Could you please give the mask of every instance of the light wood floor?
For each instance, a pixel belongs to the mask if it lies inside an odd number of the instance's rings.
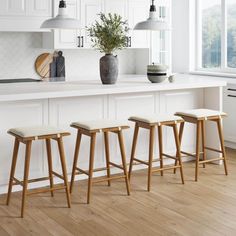
[[[125,184],[122,180],[113,182],[111,187],[107,187],[105,183],[95,185],[92,191],[92,200],[90,205],[85,204],[86,200],[86,182],[82,181],[76,184],[72,196],[72,209],[66,208],[66,201],[64,192],[57,192],[54,198],[51,198],[49,193],[40,195],[30,196],[27,201],[26,215],[24,219],[19,218],[21,197],[20,193],[13,193],[10,206],[5,206],[5,200],[6,196],[0,196],[0,236],[9,235],[17,235],[21,236],[32,235],[80,235],[84,236],[96,235],[100,236],[113,235],[121,236],[125,235],[129,236],[136,235],[148,236],[155,235],[177,235],[198,236],[236,235],[236,151],[227,150],[229,159],[229,176],[225,177],[223,166],[211,165],[207,165],[206,169],[200,168],[200,175],[199,182],[194,182],[194,163],[185,163],[185,185],[181,184],[179,172],[175,175],[170,172],[165,172],[164,177],[155,174],[152,179],[152,190],[149,194],[146,190],[146,171],[135,172],[132,177],[131,185],[132,189],[131,196],[126,196]]]

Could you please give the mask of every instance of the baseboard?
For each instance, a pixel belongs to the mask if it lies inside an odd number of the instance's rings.
[[[225,147],[231,148],[232,149],[236,149],[236,143],[228,141],[225,141]]]

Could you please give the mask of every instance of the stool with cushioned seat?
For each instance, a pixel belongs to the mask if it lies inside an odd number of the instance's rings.
[[[54,190],[65,189],[66,193],[68,207],[70,207],[70,197],[65,159],[64,149],[62,140],[64,136],[70,135],[70,133],[66,131],[54,127],[46,126],[36,126],[34,127],[24,127],[11,129],[7,132],[15,137],[15,141],[11,168],[7,199],[7,205],[9,205],[13,185],[20,185],[23,187],[22,200],[21,213],[21,217],[24,217],[24,212],[26,196],[32,194],[46,192],[50,191],[52,197]],[[45,140],[46,142],[47,153],[48,161],[48,165],[49,177],[45,177],[34,179],[28,180],[29,173],[29,169],[31,156],[31,150],[32,142],[36,140]],[[20,142],[26,145],[25,161],[24,166],[24,176],[23,181],[18,180],[15,176],[15,172],[18,153]],[[53,171],[52,164],[51,139],[57,141],[58,146],[59,150],[62,169],[62,175],[59,174]],[[46,188],[27,191],[28,183],[32,183],[46,180],[50,180],[50,189]],[[63,185],[54,186],[53,181],[53,175],[62,179],[63,179],[64,183]]]
[[[88,182],[87,203],[91,202],[90,201],[90,195],[92,184],[97,182],[108,181],[108,185],[110,186],[110,180],[116,179],[125,178],[127,193],[130,194],[128,175],[126,164],[126,158],[122,130],[129,128],[127,121],[110,120],[106,119],[98,120],[75,122],[70,126],[77,129],[77,137],[74,156],[74,160],[72,172],[71,181],[70,192],[72,192],[75,176],[75,175],[80,174],[86,174],[88,177]],[[105,149],[106,163],[106,167],[104,168],[94,169],[94,161],[96,134],[102,132],[104,136]],[[80,146],[82,134],[90,137],[90,151],[89,170],[87,171],[77,167]],[[109,133],[116,133],[118,136],[122,162],[122,166],[119,165],[110,161],[109,144]],[[107,170],[107,177],[96,180],[93,179],[93,172],[98,171]],[[112,166],[123,170],[124,174],[123,175],[111,176],[110,173],[110,166]]]
[[[144,164],[148,166],[148,183],[147,188],[149,192],[151,188],[151,179],[152,173],[157,172],[161,172],[161,175],[163,175],[163,171],[173,169],[179,168],[180,170],[182,183],[184,184],[184,180],[182,163],[181,158],[180,147],[178,127],[178,124],[185,121],[181,118],[173,115],[163,114],[155,114],[148,116],[133,116],[129,118],[129,120],[135,122],[135,127],[132,147],[130,163],[129,172],[129,178],[131,175],[133,163],[135,161],[139,163]],[[144,161],[139,159],[135,157],[135,153],[137,141],[138,136],[139,128],[149,129],[149,161]],[[163,139],[162,130],[163,126],[168,126],[173,128],[174,135],[176,147],[176,156],[172,156],[164,153],[163,150]],[[154,150],[154,133],[156,126],[158,130],[159,156],[159,159],[153,160]],[[176,162],[174,166],[164,167],[163,157],[170,158],[175,160],[179,162],[179,164]],[[153,169],[152,165],[154,161],[160,161],[160,168]]]
[[[176,113],[175,115],[182,117],[185,121],[191,123],[196,124],[196,128],[197,132],[196,137],[196,153],[194,154],[183,151],[181,151],[182,153],[196,158],[195,177],[195,181],[199,180],[198,179],[199,168],[199,164],[203,164],[204,169],[205,168],[205,164],[208,163],[215,161],[223,160],[224,164],[225,173],[226,175],[228,174],[227,165],[226,154],[224,144],[224,142],[222,124],[222,118],[226,116],[227,116],[227,114],[223,112],[213,110],[205,109],[192,109],[194,110],[189,110],[177,112]],[[221,149],[221,150],[215,149],[217,148],[207,147],[205,143],[205,125],[206,121],[209,121],[216,122],[218,131]],[[222,157],[206,160],[206,150],[208,150],[222,154]],[[202,151],[201,153],[200,146],[200,141],[202,141]],[[203,154],[203,160],[200,160],[200,155]],[[183,126],[182,129],[183,131]]]

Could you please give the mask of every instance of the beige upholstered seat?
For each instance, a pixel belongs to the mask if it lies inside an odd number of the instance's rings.
[[[147,115],[137,116],[132,116],[128,119],[131,120],[143,122],[150,124],[152,124],[166,122],[182,121],[184,120],[180,117],[174,115],[168,114],[160,114],[156,113],[158,114]]]
[[[65,131],[55,127],[47,126],[31,126],[27,127],[23,127],[13,128],[7,131],[9,132],[7,133],[14,134],[23,138],[37,137],[49,135],[55,135],[68,133],[69,135],[69,132]]]
[[[130,127],[129,126],[127,121],[118,120],[101,119],[99,120],[82,121],[74,122],[70,125],[72,126],[85,129],[90,131],[93,130],[100,130],[110,128],[126,127]]]
[[[204,109],[192,109],[194,110],[189,110],[177,112],[176,111],[175,115],[180,116],[186,116],[194,118],[203,118],[215,116],[226,116],[227,114],[223,112],[214,110]]]

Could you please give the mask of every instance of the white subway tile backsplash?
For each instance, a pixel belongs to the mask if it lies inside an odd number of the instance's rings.
[[[42,49],[42,33],[24,33],[0,32],[0,78],[14,78],[29,77],[38,78],[34,68],[34,62],[38,55],[44,52],[52,52],[54,50]],[[92,49],[79,49],[77,50],[63,50],[66,61],[66,73],[67,77],[72,77],[79,76],[80,80],[83,76],[87,76],[87,77],[96,75],[99,76],[99,59],[102,55],[102,54]],[[135,64],[136,62],[136,54],[134,49],[129,49],[118,52],[119,64],[119,74],[134,74],[136,70]]]

